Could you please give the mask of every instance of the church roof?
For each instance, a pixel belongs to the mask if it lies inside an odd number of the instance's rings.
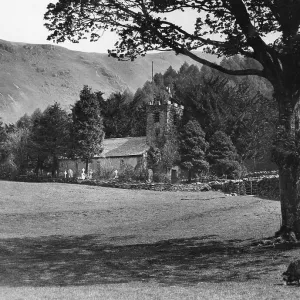
[[[143,137],[135,137],[117,138],[105,139],[103,143],[103,151],[100,156],[101,157],[117,157],[134,156],[141,155],[146,152],[149,148],[149,147],[146,142],[146,138],[145,136]]]

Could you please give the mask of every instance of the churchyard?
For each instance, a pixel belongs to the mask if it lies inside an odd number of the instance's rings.
[[[128,190],[91,186],[56,183],[32,183],[0,181],[1,193],[0,207],[1,219],[0,243],[1,255],[0,299],[194,299],[298,299],[300,295],[299,286],[283,286],[281,275],[290,261],[298,256],[299,249],[276,249],[270,245],[264,245],[260,242],[273,235],[280,225],[280,202],[248,196],[225,197],[222,193],[213,191],[203,192],[182,192],[135,190]]]

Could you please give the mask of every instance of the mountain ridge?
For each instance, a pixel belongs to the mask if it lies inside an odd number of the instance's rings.
[[[45,44],[31,44],[5,41],[0,39],[0,116],[5,123],[13,122],[26,113],[30,114],[37,108],[43,109],[55,102],[59,102],[67,110],[79,97],[79,93],[85,85],[89,85],[93,90],[104,92],[104,99],[114,92],[121,92],[128,89],[134,93],[138,88],[143,86],[146,81],[151,79],[152,61],[154,66],[154,73],[165,72],[170,65],[177,71],[184,62],[201,66],[186,56],[177,55],[173,52],[166,52],[152,53],[138,58],[134,61],[119,61],[104,53],[82,52],[70,50],[60,46]],[[212,55],[199,53],[200,56],[214,62],[219,62],[219,59]]]

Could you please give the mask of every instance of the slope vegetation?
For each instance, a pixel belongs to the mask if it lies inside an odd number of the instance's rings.
[[[174,69],[178,69],[185,61],[190,64],[195,63],[185,56],[176,55],[172,52],[166,52],[150,54],[133,62],[129,61],[124,62],[110,57],[106,54],[94,53],[87,53],[69,50],[62,47],[50,45],[38,45],[8,42],[0,39],[0,116],[6,122],[12,122],[25,113],[31,113],[37,108],[43,109],[48,105],[57,101],[66,109],[78,99],[79,92],[86,83],[95,90],[103,91],[106,98],[112,93],[128,89],[133,92],[151,78],[152,60],[154,64],[154,73],[163,72],[171,65]],[[213,56],[201,53],[201,56],[213,61],[218,60]]]

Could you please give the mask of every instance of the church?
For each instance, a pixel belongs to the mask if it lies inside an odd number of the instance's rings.
[[[119,171],[124,164],[132,166],[134,168],[138,168],[142,166],[147,169],[147,155],[148,151],[155,140],[163,136],[169,125],[177,121],[182,116],[184,107],[170,101],[162,104],[159,101],[148,103],[146,111],[147,115],[146,136],[138,137],[129,137],[104,139],[103,144],[103,151],[97,155],[90,161],[89,166],[90,174],[96,172],[102,168],[108,167],[114,170]],[[59,169],[60,173],[64,173],[67,170],[71,169],[76,176],[80,175],[85,167],[85,162],[80,159],[73,159],[61,158],[59,161]],[[167,172],[172,179],[178,178],[180,170],[179,166],[174,166]]]

